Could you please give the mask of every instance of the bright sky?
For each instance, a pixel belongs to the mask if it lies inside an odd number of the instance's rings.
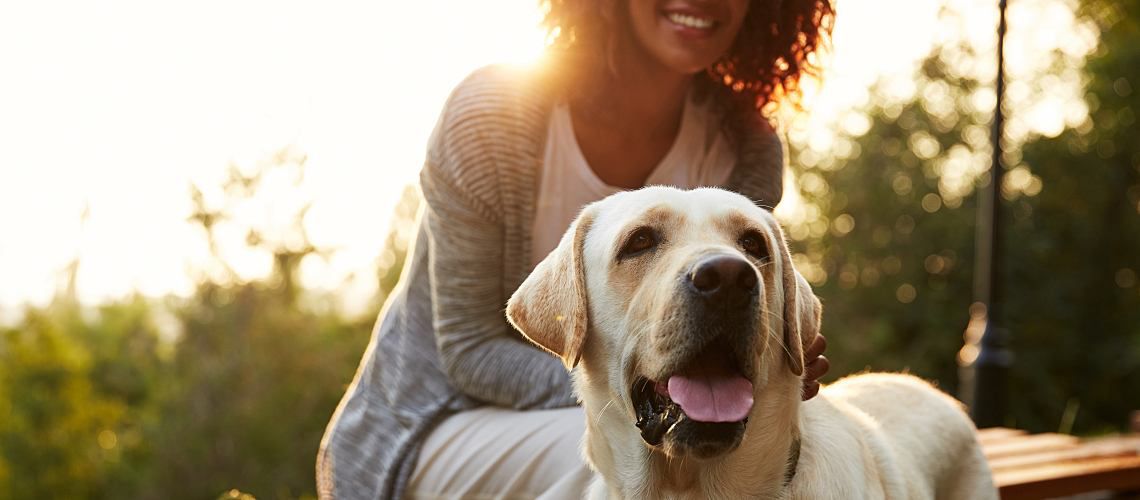
[[[0,321],[22,304],[49,301],[66,263],[78,253],[83,259],[77,287],[84,302],[100,302],[139,290],[148,295],[191,292],[190,270],[202,265],[207,254],[203,238],[187,222],[190,182],[218,186],[230,162],[248,166],[289,144],[309,156],[304,193],[314,202],[305,224],[316,245],[339,249],[328,262],[309,267],[304,277],[309,286],[329,288],[343,285],[352,272],[364,277],[351,283],[348,295],[365,298],[375,287],[372,271],[381,248],[391,210],[403,186],[416,180],[426,141],[446,93],[469,71],[486,63],[532,59],[543,46],[535,0],[419,0],[412,2],[321,2],[273,0],[171,2],[147,0],[44,0],[32,2],[0,1],[0,264]],[[843,111],[866,100],[866,87],[879,76],[908,76],[915,60],[926,54],[936,37],[937,2],[906,0],[841,0],[828,83],[813,105],[813,126],[822,129]],[[992,32],[995,14],[982,7],[978,23],[982,32]],[[252,261],[240,272],[255,275],[266,266]],[[1068,5],[1060,0],[1013,0],[1026,3]],[[90,217],[81,231],[80,217],[87,206]],[[989,5],[983,0],[953,0],[957,3]]]

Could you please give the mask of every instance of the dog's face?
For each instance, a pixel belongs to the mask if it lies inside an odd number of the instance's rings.
[[[780,227],[771,214],[738,195],[716,189],[686,191],[657,187],[617,194],[587,207],[551,254],[533,272],[510,299],[507,311],[511,322],[531,340],[561,357],[569,368],[582,361],[577,383],[588,413],[600,412],[607,405],[622,409],[648,445],[670,455],[711,459],[739,446],[756,401],[774,375],[797,379],[802,373],[804,335],[814,335],[818,324],[819,304],[805,281],[794,270]]]

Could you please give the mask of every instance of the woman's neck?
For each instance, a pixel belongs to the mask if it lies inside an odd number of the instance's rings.
[[[636,130],[675,133],[694,76],[678,73],[662,65],[632,41],[627,41],[618,45],[611,57],[593,64],[594,68],[585,75],[582,90],[570,104],[574,110],[597,121],[603,121],[618,126],[623,130]]]
[[[606,184],[626,188],[640,187],[674,143],[679,130],[685,104],[693,76],[670,71],[636,48],[623,44],[614,54],[613,69],[607,61],[600,61],[580,79],[580,89],[569,96],[569,104],[579,145],[592,169]]]

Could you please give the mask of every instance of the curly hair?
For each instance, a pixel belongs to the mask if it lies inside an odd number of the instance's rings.
[[[756,116],[755,110],[767,115],[783,101],[799,107],[801,95],[799,81],[803,75],[820,76],[817,52],[828,45],[834,18],[834,10],[831,0],[753,0],[735,41],[727,54],[706,69],[707,78],[697,78],[699,91],[711,94],[730,111]],[[567,52],[585,52],[602,57],[611,64],[620,20],[625,18],[619,7],[629,0],[539,0],[545,11],[543,22],[551,47]]]

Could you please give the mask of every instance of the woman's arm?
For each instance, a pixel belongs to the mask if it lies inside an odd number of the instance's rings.
[[[487,67],[472,74],[454,90],[429,141],[427,160],[421,175],[421,185],[427,203],[423,221],[427,225],[434,329],[441,363],[453,386],[471,397],[500,406],[522,409],[563,407],[575,404],[569,375],[556,358],[525,341],[508,323],[504,312],[507,297],[513,290],[506,290],[504,265],[505,225],[502,183],[508,181],[502,167],[517,161],[519,146],[534,132],[522,126],[534,111],[527,106],[525,77],[502,67]]]
[[[457,186],[438,168],[429,163],[421,176],[427,207],[424,216],[428,225],[431,281],[433,300],[433,321],[438,349],[444,369],[453,385],[468,396],[493,404],[520,409],[564,407],[575,404],[568,374],[555,358],[522,340],[505,320],[503,289],[503,227],[494,218],[490,208]]]

